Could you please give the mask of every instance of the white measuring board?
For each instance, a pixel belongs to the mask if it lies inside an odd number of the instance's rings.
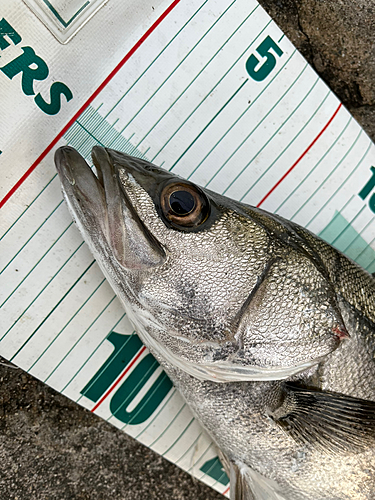
[[[106,81],[101,90],[65,132],[58,145],[71,144],[89,161],[92,145],[99,144],[144,158],[212,190],[279,214],[304,226],[327,240],[371,272],[375,270],[375,148],[370,139],[255,0],[183,0],[163,3],[163,19],[130,51],[124,51],[124,62],[119,71]],[[16,209],[12,209],[13,197],[2,208],[4,229],[0,242],[1,275],[0,300],[0,354],[41,380],[118,427],[222,493],[229,497],[229,482],[218,461],[214,446],[159,366],[135,336],[120,304],[98,268],[71,219],[61,195],[51,153],[48,153],[22,185]],[[27,206],[20,212],[20,202]]]

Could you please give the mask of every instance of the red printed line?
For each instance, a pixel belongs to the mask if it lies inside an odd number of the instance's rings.
[[[280,184],[289,174],[296,166],[308,152],[318,140],[329,126],[337,114],[343,104],[341,102],[340,104],[332,116],[324,127],[307,148],[296,161],[289,169],[279,180],[272,188],[263,198],[258,204],[257,207],[260,207],[263,203],[270,195]]]
[[[109,82],[136,51],[164,19],[174,8],[181,0],[174,0],[173,2],[144,34],[132,48],[124,57],[89,98],[47,147],[18,181],[5,196],[0,202],[0,208],[4,205],[25,181],[38,165],[52,149],[68,130],[78,118],[98,95]]]
[[[229,491],[230,489],[230,485],[222,494],[222,495],[226,495]]]
[[[95,412],[95,411],[102,403],[115,388],[120,382],[144,352],[146,348],[144,345],[133,359],[129,365],[126,368],[122,374],[108,390],[104,395],[92,409],[91,412]]]

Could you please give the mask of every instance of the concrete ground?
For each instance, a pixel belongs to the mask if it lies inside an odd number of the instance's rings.
[[[21,500],[149,500],[163,498],[167,500],[218,500],[223,497],[195,480],[179,469],[113,427],[18,369],[10,366],[5,360],[0,360],[0,500]],[[374,83],[375,65],[374,49],[375,35],[375,8],[371,0],[259,0],[263,6],[365,129],[375,140],[375,87]]]

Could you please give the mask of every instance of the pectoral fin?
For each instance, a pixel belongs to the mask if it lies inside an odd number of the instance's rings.
[[[253,469],[240,462],[236,463],[230,461],[230,500],[287,500],[280,492],[279,484],[257,472]]]
[[[240,468],[234,463],[230,461],[230,500],[256,500],[250,488],[250,486],[246,476],[242,474]]]
[[[337,394],[307,389],[287,383],[284,392],[285,397],[281,406],[271,413],[270,417],[288,433],[297,443],[311,445],[326,453],[349,452],[354,453],[362,451],[369,447],[375,446],[375,402]]]

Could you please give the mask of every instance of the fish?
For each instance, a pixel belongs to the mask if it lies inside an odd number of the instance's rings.
[[[162,366],[218,449],[219,456],[230,479],[231,500],[369,500],[375,497],[375,278],[343,254],[304,228],[281,217],[210,191],[142,159],[99,146],[92,148],[93,171],[77,151],[68,145],[56,150],[55,161],[65,199],[73,218],[104,274],[122,303],[139,337]]]

